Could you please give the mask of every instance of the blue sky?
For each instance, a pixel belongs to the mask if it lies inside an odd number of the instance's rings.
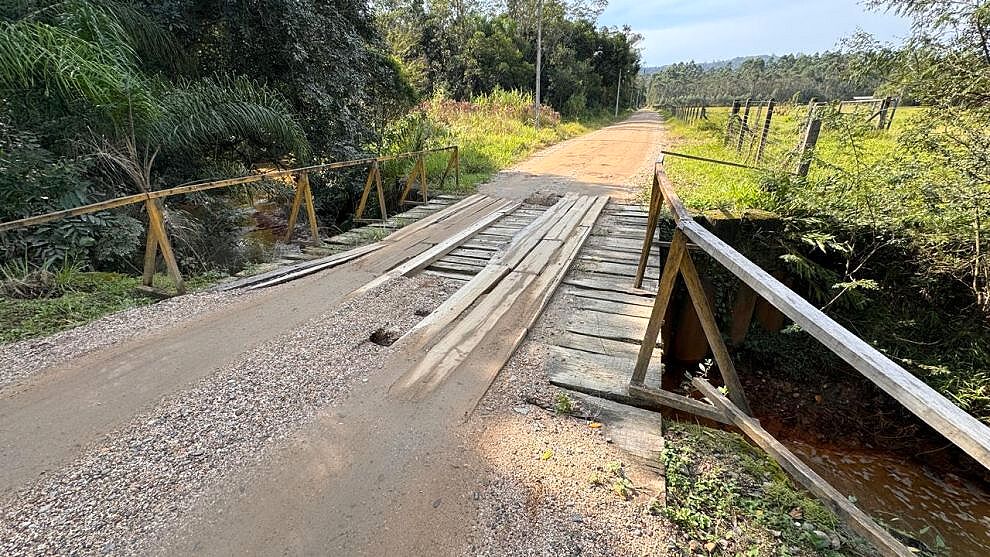
[[[611,0],[600,19],[601,24],[610,26],[627,24],[646,38],[641,44],[644,67],[693,60],[701,62],[751,55],[797,53],[810,53],[835,48],[839,40],[860,28],[884,40],[907,36],[909,28],[908,21],[893,15],[868,11],[855,0],[759,0],[741,1],[719,0]]]

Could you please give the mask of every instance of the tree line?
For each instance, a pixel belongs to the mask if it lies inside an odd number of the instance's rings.
[[[493,6],[476,2],[436,0],[374,3],[362,0],[23,0],[0,3],[0,217],[2,221],[199,179],[245,174],[258,166],[285,166],[354,158],[383,149],[388,122],[407,113],[427,96],[444,95],[461,101],[497,89],[534,90],[536,22],[543,21],[544,102],[571,116],[611,105],[618,76],[638,73],[637,37],[629,30],[598,28],[594,22],[603,5],[569,4],[554,0]],[[125,210],[66,220],[0,237],[5,260],[82,261],[89,267],[133,270],[135,252],[143,234],[142,215]],[[177,249],[189,258],[184,267],[206,268],[237,257],[237,234],[244,220],[224,191],[191,196],[169,208],[169,226],[178,234]],[[327,221],[337,222],[339,208],[352,202],[355,188],[316,188],[318,209]]]
[[[664,66],[645,78],[647,91],[647,102],[656,105],[664,104],[705,103],[717,105],[731,104],[732,100],[742,98],[789,100],[803,103],[815,99],[822,101],[848,99],[854,96],[872,95],[884,81],[881,74],[867,69],[868,54],[863,52],[829,51],[815,54],[789,54],[781,56],[744,58],[739,64],[704,65],[691,61]]]

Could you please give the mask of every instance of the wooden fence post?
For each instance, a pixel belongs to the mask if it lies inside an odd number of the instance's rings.
[[[153,287],[153,278],[157,264],[157,252],[160,247],[167,271],[179,294],[185,294],[184,283],[173,251],[165,229],[163,216],[157,200],[147,199],[146,205],[149,221],[147,233],[147,240],[144,263],[144,270],[142,284],[147,287]]]
[[[767,110],[762,132],[756,156],[756,163],[759,164],[761,162],[770,131],[772,118],[775,104],[775,102],[772,98],[767,101]]]
[[[737,153],[741,151],[744,143],[745,137],[748,127],[748,120],[751,108],[751,99],[747,99],[744,106],[743,115],[740,124],[739,133],[737,143]]]
[[[658,290],[637,359],[633,374],[630,383],[637,385],[643,385],[658,338],[667,307],[670,301],[682,261],[687,252],[685,235],[679,229],[675,231],[658,285]]]
[[[727,147],[731,139],[733,130],[733,125],[737,118],[740,108],[740,100],[733,100],[730,114],[727,123],[725,139],[724,143]]]
[[[877,129],[882,130],[887,129],[887,121],[888,111],[892,100],[890,96],[886,96],[880,103],[879,113],[878,118]]]
[[[889,116],[887,120],[886,129],[889,130],[891,126],[898,107],[900,101],[900,97],[895,97],[897,98],[892,99],[891,104]]]
[[[289,216],[285,238],[284,242],[289,242],[292,238],[297,221],[300,207],[305,203],[309,225],[313,243],[319,245],[320,241],[313,197],[311,191],[308,173],[304,172],[297,177],[296,184],[296,190]]]
[[[819,137],[821,126],[821,120],[818,118],[813,118],[809,123],[807,128],[799,150],[799,159],[796,174],[802,177],[806,177],[809,171],[813,156],[814,149],[817,143]]]

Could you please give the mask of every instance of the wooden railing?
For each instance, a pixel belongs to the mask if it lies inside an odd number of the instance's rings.
[[[237,178],[189,183],[180,186],[121,197],[77,207],[0,223],[0,233],[55,221],[66,218],[99,212],[144,202],[149,219],[144,262],[143,285],[150,288],[157,265],[157,255],[160,248],[169,277],[179,293],[184,293],[184,283],[165,228],[161,204],[163,199],[179,195],[258,182],[265,180],[291,178],[295,179],[295,194],[289,216],[285,241],[291,240],[301,208],[305,204],[312,240],[317,244],[320,240],[318,226],[309,178],[309,173],[369,165],[369,172],[355,218],[361,221],[372,185],[376,187],[383,222],[387,217],[386,205],[381,180],[380,164],[389,161],[416,158],[400,197],[400,203],[405,203],[412,188],[418,183],[422,201],[428,201],[428,190],[425,158],[429,153],[450,152],[448,163],[440,179],[441,185],[453,171],[455,182],[459,187],[459,151],[457,145],[399,154],[342,161],[291,169],[259,173]]]
[[[808,489],[823,499],[841,517],[886,554],[911,555],[910,551],[844,497],[764,430],[751,415],[742,387],[689,251],[689,246],[706,253],[814,338],[824,345],[986,468],[990,470],[990,429],[828,316],[695,221],[677,195],[665,172],[662,154],[656,163],[646,232],[634,287],[641,287],[663,204],[668,206],[676,226],[659,282],[652,311],[630,382],[629,394],[709,419],[737,426],[763,448]],[[728,393],[727,399],[703,378],[693,378],[693,384],[712,404],[643,383],[678,275],[682,276]]]

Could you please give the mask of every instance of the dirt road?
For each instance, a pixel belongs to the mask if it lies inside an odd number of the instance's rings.
[[[150,477],[150,497],[183,502],[162,508],[190,508],[171,520],[123,532],[99,526],[92,541],[130,552],[147,552],[153,544],[165,553],[234,554],[460,555],[476,512],[473,501],[485,457],[474,448],[463,421],[489,384],[466,377],[450,382],[424,402],[387,399],[387,389],[408,367],[409,356],[396,351],[360,383],[350,382],[345,400],[299,413],[298,423],[278,425],[292,437],[262,435],[265,458],[236,454],[243,465],[221,475],[215,485],[159,485]],[[0,523],[0,538],[55,544],[80,535],[78,526],[45,523],[60,495],[46,478],[79,478],[72,468],[95,462],[121,444],[122,431],[160,424],[160,415],[187,417],[185,411],[172,410],[186,395],[218,376],[243,368],[245,356],[262,350],[271,361],[273,341],[329,319],[351,291],[478,218],[470,214],[408,245],[241,300],[222,310],[75,360],[0,392],[0,516],[17,516]],[[523,199],[535,193],[606,193],[622,199],[635,198],[639,188],[633,182],[649,168],[659,146],[659,123],[654,113],[640,112],[623,122],[552,147],[483,185],[481,191],[490,195]],[[360,328],[412,313],[398,292],[394,309],[376,308],[380,315],[362,316]],[[192,447],[185,454],[191,455],[190,474],[218,474],[202,468],[202,451]],[[129,449],[170,444],[154,435],[129,442]],[[320,373],[348,375],[349,360],[320,368]],[[247,406],[233,395],[210,402],[219,408]],[[263,383],[250,388],[276,391],[284,386]],[[258,432],[239,430],[230,443]],[[41,535],[33,519],[48,525]],[[225,384],[236,384],[239,376],[233,373]],[[33,499],[24,492],[53,495]],[[98,515],[117,516],[111,511],[96,509]],[[112,477],[115,471],[109,463],[103,473]],[[199,424],[206,437],[211,423]],[[344,355],[366,349],[359,344]],[[96,482],[113,483],[98,474]]]
[[[479,188],[480,192],[503,197],[522,199],[537,191],[562,194],[568,192],[589,195],[608,195],[615,201],[631,201],[637,199],[645,179],[644,172],[650,170],[659,153],[662,135],[659,116],[654,112],[640,110],[624,121],[556,145],[539,152],[525,161],[499,174],[492,180]]]

